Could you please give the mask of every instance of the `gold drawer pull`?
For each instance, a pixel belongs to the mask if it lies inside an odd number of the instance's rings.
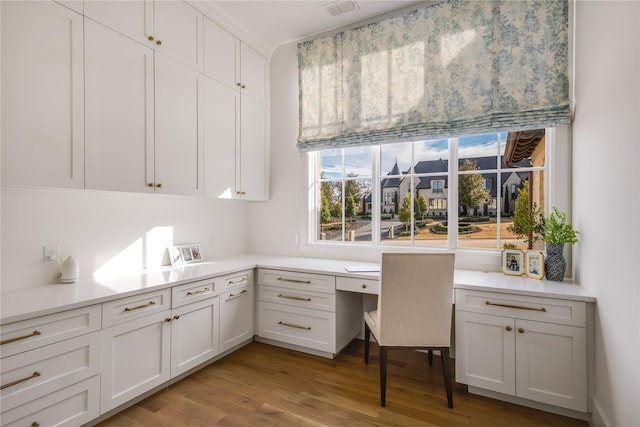
[[[507,304],[493,303],[489,301],[486,301],[485,304],[488,305],[502,307],[509,308],[526,310],[535,311],[545,312],[547,311],[545,307],[539,308],[535,308],[522,306],[512,305]]]
[[[363,283],[362,286],[361,284],[362,289],[366,289],[367,287],[367,285]]]
[[[130,308],[131,307],[125,307],[124,310],[125,312],[129,312],[147,307],[157,304],[153,301],[150,301],[149,303],[134,307]]]
[[[235,280],[231,280],[227,283],[232,284],[233,284],[245,282],[247,281],[247,277],[242,277],[241,279]]]
[[[42,335],[40,334],[42,333],[37,330],[36,330],[30,334],[13,338],[7,339],[0,342],[0,345],[2,345],[18,341],[29,338],[35,336]]]
[[[279,277],[276,279],[279,281],[291,282],[296,283],[300,283],[309,284],[312,282],[309,280],[289,279],[287,278]]]
[[[34,378],[41,376],[42,375],[38,372],[36,370],[33,374],[27,377],[8,383],[4,385],[0,386],[0,390],[22,383]]]
[[[191,296],[197,294],[204,293],[210,291],[210,289],[205,287],[205,288],[202,289],[198,291],[190,292],[192,291],[187,292],[186,296]]]
[[[512,331],[512,327],[510,326],[506,326],[506,331]]]
[[[36,421],[34,421],[31,426],[32,427],[40,427],[40,424]]]
[[[283,298],[295,300],[304,301],[311,301],[311,298],[307,298],[292,296],[280,294],[278,296],[279,298]]]
[[[295,328],[307,330],[311,330],[311,327],[309,326],[303,326],[285,322],[279,321],[278,324],[281,325]]]
[[[245,294],[248,294],[248,291],[245,289],[240,292],[241,293],[235,294],[231,293],[227,299],[228,300],[232,299],[233,298],[241,296]]]

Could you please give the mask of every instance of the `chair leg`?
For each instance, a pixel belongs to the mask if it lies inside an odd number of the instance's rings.
[[[430,367],[433,366],[433,350],[428,350],[428,363]]]
[[[387,348],[380,346],[379,349],[380,378],[380,390],[381,406],[384,407],[386,406],[386,384],[387,352]]]
[[[365,321],[364,328],[364,364],[368,364],[369,360],[370,338],[371,332],[369,327],[367,323]]]
[[[452,377],[450,365],[449,348],[441,348],[441,357],[443,368],[444,378],[447,397],[448,407],[453,408],[452,382]]]

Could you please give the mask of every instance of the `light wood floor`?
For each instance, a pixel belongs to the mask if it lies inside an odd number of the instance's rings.
[[[387,390],[387,406],[383,409],[379,404],[379,394],[377,346],[372,344],[369,366],[363,364],[363,341],[355,340],[333,360],[254,342],[193,374],[99,424],[100,427],[139,426],[169,427],[184,426],[472,426],[510,427],[543,426],[589,426],[586,422],[466,393],[466,386],[454,383],[454,409],[447,409],[440,359],[435,355],[433,367],[428,367],[426,354],[412,351],[389,351]]]

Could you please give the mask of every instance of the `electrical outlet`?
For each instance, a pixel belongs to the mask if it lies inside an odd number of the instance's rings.
[[[44,264],[59,264],[59,245],[47,245],[43,247],[43,260]]]

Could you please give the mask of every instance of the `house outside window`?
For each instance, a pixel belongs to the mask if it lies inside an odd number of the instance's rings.
[[[523,242],[509,231],[518,191],[528,181],[533,189],[531,196],[539,207],[545,207],[546,146],[545,137],[535,148],[535,153],[517,161],[505,157],[507,132],[494,134],[478,135],[427,141],[407,142],[366,147],[330,149],[309,154],[313,177],[310,217],[311,242],[322,244],[366,245],[385,247],[421,247],[439,249],[465,249],[498,250],[507,242],[523,248]]]

